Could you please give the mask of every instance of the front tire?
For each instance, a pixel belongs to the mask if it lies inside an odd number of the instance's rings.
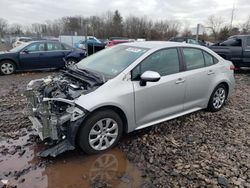
[[[82,126],[79,131],[78,142],[78,144],[83,151],[88,154],[94,154],[102,152],[107,150],[115,146],[121,137],[123,130],[123,123],[120,117],[117,113],[112,110],[101,110],[103,111],[98,111],[94,113],[86,120]]]
[[[77,62],[77,60],[73,58],[70,58],[66,60],[65,67],[70,67],[76,64]]]
[[[16,69],[16,67],[14,63],[11,61],[5,60],[1,62],[0,63],[0,73],[4,75],[9,75],[14,73]]]
[[[221,84],[217,86],[214,90],[210,98],[208,106],[208,110],[212,112],[215,112],[221,110],[221,109],[225,103],[227,96],[228,92],[226,86],[223,84]]]

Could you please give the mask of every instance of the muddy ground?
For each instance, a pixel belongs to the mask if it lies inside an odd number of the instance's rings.
[[[116,148],[101,155],[87,156],[78,150],[63,154],[56,158],[39,159],[35,154],[44,148],[44,144],[40,142],[31,127],[31,123],[23,113],[26,104],[26,100],[23,94],[26,85],[30,80],[43,77],[50,74],[58,74],[54,72],[19,73],[9,76],[0,76],[0,179],[9,180],[10,185],[27,188],[38,187],[61,187],[69,188],[82,187],[204,187],[250,187],[250,70],[236,72],[236,89],[232,97],[220,112],[212,113],[201,111],[160,124],[125,136]]]

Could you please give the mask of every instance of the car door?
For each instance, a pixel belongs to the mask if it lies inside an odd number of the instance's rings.
[[[64,67],[65,63],[64,61],[64,57],[69,53],[69,50],[64,49],[61,43],[51,41],[53,42],[47,42],[46,44],[47,49],[46,58],[47,59],[45,65],[48,68],[59,68]]]
[[[243,61],[244,65],[249,67],[250,65],[250,36],[248,36],[246,37],[245,48],[243,50]]]
[[[180,67],[179,54],[177,48],[170,48],[166,49],[160,50],[152,54],[142,61],[132,72],[132,80],[134,89],[135,109],[135,113],[137,126],[153,123],[157,121],[180,112],[183,110],[183,106],[185,90],[185,82],[182,78],[182,74],[180,71]],[[157,82],[147,82],[145,86],[141,86],[139,80],[140,75],[144,72],[149,70],[158,72],[161,76],[161,79]]]
[[[45,68],[44,63],[45,61],[46,63],[46,59],[45,52],[46,54],[45,47],[45,43],[43,42],[37,42],[29,45],[25,48],[19,53],[19,59],[22,69],[38,69]]]
[[[189,110],[206,107],[208,101],[212,91],[214,88],[215,78],[218,72],[217,73],[216,65],[214,65],[215,61],[216,61],[214,57],[210,54],[209,53],[197,48],[182,48],[183,56],[186,68],[184,78],[186,81],[186,92],[185,96],[184,111]]]

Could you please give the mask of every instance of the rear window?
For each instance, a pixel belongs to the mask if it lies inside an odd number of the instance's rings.
[[[62,47],[60,43],[48,42],[47,45],[47,50],[50,51],[55,51],[62,50]]]
[[[62,46],[63,50],[70,50],[74,47],[71,47],[71,46],[64,43],[62,43]]]
[[[242,42],[241,39],[235,38],[231,38],[225,41],[220,44],[222,46],[242,46]]]
[[[206,66],[209,66],[214,64],[214,57],[206,52],[204,50],[203,53],[205,61]]]
[[[205,67],[205,63],[202,51],[200,49],[190,48],[183,48],[183,53],[186,64],[186,66],[187,70],[191,70],[200,68]]]

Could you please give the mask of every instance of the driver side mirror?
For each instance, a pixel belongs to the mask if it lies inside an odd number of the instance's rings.
[[[140,86],[146,86],[146,82],[155,82],[159,81],[161,77],[159,73],[154,71],[146,71],[141,75],[140,79],[141,77],[140,82]]]
[[[28,51],[30,50],[26,49],[22,51],[24,52],[22,53],[28,54],[30,52]]]

